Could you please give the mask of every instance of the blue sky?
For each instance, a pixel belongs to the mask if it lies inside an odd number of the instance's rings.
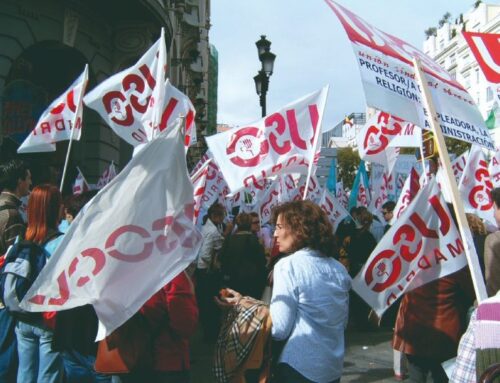
[[[211,16],[210,43],[214,44],[219,54],[218,122],[233,125],[244,125],[260,118],[261,111],[253,79],[260,67],[255,43],[263,33],[272,42],[271,51],[277,55],[267,97],[267,109],[269,113],[302,96],[330,83],[330,90],[323,122],[323,131],[328,130],[351,112],[364,112],[365,100],[358,69],[349,40],[335,15],[323,0],[211,0]],[[430,27],[436,27],[443,14],[450,11],[453,20],[473,6],[474,0],[336,0],[341,4],[357,14],[371,24],[410,43],[420,49],[425,38],[424,30]],[[486,3],[500,4],[500,0],[491,0]]]

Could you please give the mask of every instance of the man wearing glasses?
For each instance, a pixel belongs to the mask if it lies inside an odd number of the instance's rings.
[[[391,201],[387,201],[382,205],[382,209],[381,211],[383,216],[386,223],[385,227],[384,228],[384,234],[389,230],[391,226],[390,223],[393,217],[393,213],[395,206],[395,202]]]

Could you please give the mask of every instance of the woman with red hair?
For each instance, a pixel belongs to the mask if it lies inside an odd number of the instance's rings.
[[[20,317],[16,325],[16,333],[18,346],[19,364],[17,382],[61,382],[63,377],[63,364],[60,353],[52,350],[53,332],[48,318],[53,317],[54,313],[46,313],[42,316],[36,313],[31,313],[25,316]],[[57,230],[62,215],[63,209],[61,194],[56,186],[45,184],[34,188],[29,198],[27,210],[28,221],[25,239],[33,242],[43,247],[45,251],[40,256],[50,257],[53,253],[63,238]]]

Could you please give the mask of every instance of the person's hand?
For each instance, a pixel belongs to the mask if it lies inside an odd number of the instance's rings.
[[[226,237],[232,233],[234,226],[232,222],[227,223],[227,224],[223,233],[223,236]]]
[[[214,299],[217,305],[222,308],[228,308],[234,306],[238,304],[242,297],[242,295],[238,292],[229,288],[224,288],[226,289],[221,289],[219,293],[219,296],[215,296]]]

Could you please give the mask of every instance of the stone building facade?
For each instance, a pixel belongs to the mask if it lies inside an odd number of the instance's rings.
[[[33,128],[41,112],[76,79],[83,69],[85,64],[89,63],[89,90],[117,72],[130,66],[159,38],[161,27],[165,29],[168,66],[168,76],[173,84],[190,97],[197,111],[197,126],[199,143],[189,151],[190,162],[194,162],[204,150],[204,142],[201,132],[206,130],[208,110],[208,70],[210,59],[209,35],[210,21],[210,0],[132,0],[128,1],[110,0],[105,1],[87,0],[0,0],[0,106],[0,160],[12,158],[23,139]],[[85,107],[83,120],[82,140],[73,144],[70,164],[66,184],[68,188],[74,177],[78,165],[90,182],[94,182],[112,160],[121,170],[131,158],[132,147],[116,135],[93,110]],[[68,142],[59,142],[55,153],[41,153],[21,155],[32,164],[35,182],[54,180],[62,169]]]

